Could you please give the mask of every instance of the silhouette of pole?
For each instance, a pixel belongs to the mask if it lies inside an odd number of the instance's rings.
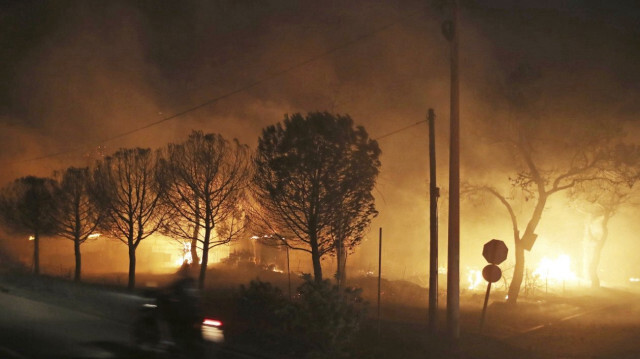
[[[378,283],[377,308],[378,332],[378,336],[380,336],[381,328],[381,259],[382,237],[382,227],[380,227],[379,230],[379,259],[378,263],[379,267],[378,274]]]
[[[288,281],[288,287],[289,297],[290,301],[292,299],[291,282],[290,262],[289,249],[288,245],[286,248],[287,262]]]
[[[490,294],[491,286],[492,282],[489,281],[488,283],[484,301],[483,308],[481,316],[480,327],[479,331],[482,333],[485,321],[488,302]]]
[[[438,228],[437,203],[439,196],[439,189],[436,184],[436,168],[435,145],[435,115],[433,109],[429,109],[428,114],[429,138],[430,177],[430,257],[429,280],[429,329],[432,334],[437,333],[438,288]]]
[[[459,91],[458,58],[459,35],[458,26],[458,7],[457,0],[452,0],[452,18],[449,24],[449,35],[451,50],[451,67],[450,132],[449,189],[450,193],[449,202],[448,247],[447,290],[447,329],[449,337],[455,342],[459,339],[459,255],[460,249],[459,186],[460,182],[459,173]],[[446,35],[446,25],[443,29]]]

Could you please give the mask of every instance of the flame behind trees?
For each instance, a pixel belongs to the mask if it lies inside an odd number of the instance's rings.
[[[70,167],[60,174],[61,177],[55,191],[55,199],[57,210],[53,213],[53,217],[56,223],[56,233],[61,236],[73,241],[74,245],[75,269],[75,273],[74,277],[75,281],[81,281],[81,258],[80,245],[93,236],[95,231],[100,224],[101,220],[101,213],[94,200],[91,195],[92,183],[92,179],[88,168],[78,168]]]
[[[159,169],[161,185],[164,193],[163,203],[170,213],[162,229],[169,234],[190,241],[193,263],[197,263],[196,247],[203,248],[199,279],[200,289],[204,286],[209,250],[217,246],[228,243],[244,230],[244,216],[243,205],[250,172],[250,158],[248,148],[237,141],[228,142],[220,134],[205,134],[200,131],[193,131],[185,142],[177,144],[169,144],[164,150]]]
[[[129,262],[128,288],[132,290],[135,286],[136,250],[141,241],[147,238],[159,230],[167,214],[159,204],[163,194],[157,180],[157,163],[156,158],[150,149],[135,148],[133,149],[122,149],[98,162],[94,171],[95,195],[96,200],[103,214],[103,221],[101,227],[113,237],[118,239],[128,246]]]
[[[264,128],[259,141],[255,162],[254,187],[255,198],[259,207],[259,214],[252,222],[257,222],[268,231],[267,237],[294,249],[302,250],[311,254],[315,281],[322,281],[321,257],[337,249],[337,255],[343,255],[360,242],[371,220],[377,213],[371,193],[375,184],[380,165],[379,157],[381,152],[376,141],[369,139],[366,130],[360,126],[354,128],[352,119],[348,116],[333,115],[325,112],[314,112],[304,116],[298,113],[285,117],[284,122]],[[344,263],[344,257],[339,257],[338,262]]]

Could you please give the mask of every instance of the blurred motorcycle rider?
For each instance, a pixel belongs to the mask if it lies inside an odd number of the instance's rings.
[[[186,261],[177,272],[177,278],[165,288],[164,295],[160,304],[161,310],[169,325],[170,332],[173,339],[178,346],[185,348],[194,347],[202,339],[201,328],[202,316],[200,310],[199,292],[197,288],[197,284],[191,273],[191,267]]]

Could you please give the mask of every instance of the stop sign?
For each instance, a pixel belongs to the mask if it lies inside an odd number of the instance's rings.
[[[484,245],[482,254],[487,261],[492,264],[499,264],[503,262],[507,257],[508,249],[506,245],[502,240],[492,239]]]

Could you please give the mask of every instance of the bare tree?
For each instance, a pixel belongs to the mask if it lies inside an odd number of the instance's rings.
[[[158,231],[164,221],[167,214],[159,204],[163,194],[157,182],[156,172],[157,168],[156,158],[150,149],[134,148],[136,149],[120,149],[114,154],[99,162],[94,172],[94,194],[103,214],[103,221],[101,227],[113,237],[121,241],[128,247],[129,261],[128,288],[132,290],[135,286],[136,250],[141,241]]]
[[[545,207],[549,198],[555,194],[587,181],[609,180],[605,169],[609,153],[604,143],[590,147],[575,147],[571,159],[564,168],[542,169],[533,155],[534,153],[525,136],[519,136],[516,140],[510,143],[513,153],[525,163],[510,180],[511,184],[511,192],[505,193],[491,185],[472,185],[465,190],[482,190],[498,199],[500,203],[504,205],[509,215],[512,227],[515,251],[515,264],[513,276],[509,289],[507,301],[512,304],[516,304],[524,274],[525,262],[525,250],[530,251],[538,237],[535,231],[542,218]],[[513,205],[514,200],[517,203],[521,201],[532,203],[532,210],[529,215],[524,232],[521,233],[518,218]],[[602,142],[609,142],[605,138]],[[519,196],[513,192],[519,192]]]
[[[80,246],[90,238],[95,232],[101,221],[101,214],[94,199],[91,195],[90,191],[92,179],[88,168],[78,168],[70,167],[61,173],[59,184],[54,194],[57,210],[54,217],[56,224],[56,233],[73,241],[74,245],[75,267],[75,273],[74,277],[75,281],[81,281],[81,255]]]
[[[594,245],[588,261],[588,271],[593,288],[600,288],[600,282],[598,271],[602,251],[609,237],[609,221],[623,206],[632,204],[635,196],[634,186],[640,178],[640,146],[620,144],[616,147],[611,156],[607,179],[602,179],[594,181],[582,182],[572,188],[570,192],[570,198],[573,204],[588,214],[590,220],[586,227],[585,235],[587,240]],[[598,230],[594,230],[594,223],[598,226]]]
[[[53,195],[56,183],[53,179],[29,176],[18,179],[4,187],[0,193],[0,215],[7,228],[19,234],[29,235],[34,244],[33,257],[33,267],[35,275],[40,273],[39,250],[40,239],[42,235],[49,235],[54,233],[55,227],[53,215],[56,210]]]
[[[199,278],[199,286],[203,289],[210,249],[228,243],[239,235],[244,229],[244,204],[250,169],[250,160],[248,148],[237,141],[228,142],[219,134],[205,134],[200,131],[193,131],[185,142],[178,144],[170,144],[165,148],[160,168],[162,186],[165,193],[164,204],[169,207],[172,214],[163,229],[172,235],[191,241],[192,257],[197,245],[202,251],[202,259]]]
[[[352,119],[348,116],[333,115],[328,113],[315,112],[304,116],[297,114],[286,116],[283,122],[264,129],[260,138],[255,160],[254,191],[260,214],[254,218],[262,223],[262,227],[271,230],[266,237],[278,241],[292,249],[301,250],[311,254],[315,281],[322,281],[321,257],[340,248],[352,248],[358,244],[376,211],[371,193],[380,167],[380,150],[375,140],[369,139],[366,130],[360,126],[354,128]]]
[[[560,120],[535,106],[536,99],[540,96],[536,81],[539,76],[535,71],[525,66],[521,66],[511,75],[508,96],[510,106],[507,115],[486,119],[480,126],[484,126],[484,135],[495,145],[500,145],[512,158],[509,192],[500,191],[496,184],[474,183],[467,185],[467,190],[483,190],[497,198],[505,207],[509,213],[513,230],[516,263],[508,294],[508,303],[516,304],[524,274],[525,262],[525,251],[531,250],[538,236],[535,232],[541,220],[546,204],[550,197],[586,181],[609,180],[608,166],[610,162],[614,145],[622,136],[621,129],[606,119],[588,118],[573,119],[569,118]],[[523,202],[530,205],[530,211],[523,234],[512,203]]]

